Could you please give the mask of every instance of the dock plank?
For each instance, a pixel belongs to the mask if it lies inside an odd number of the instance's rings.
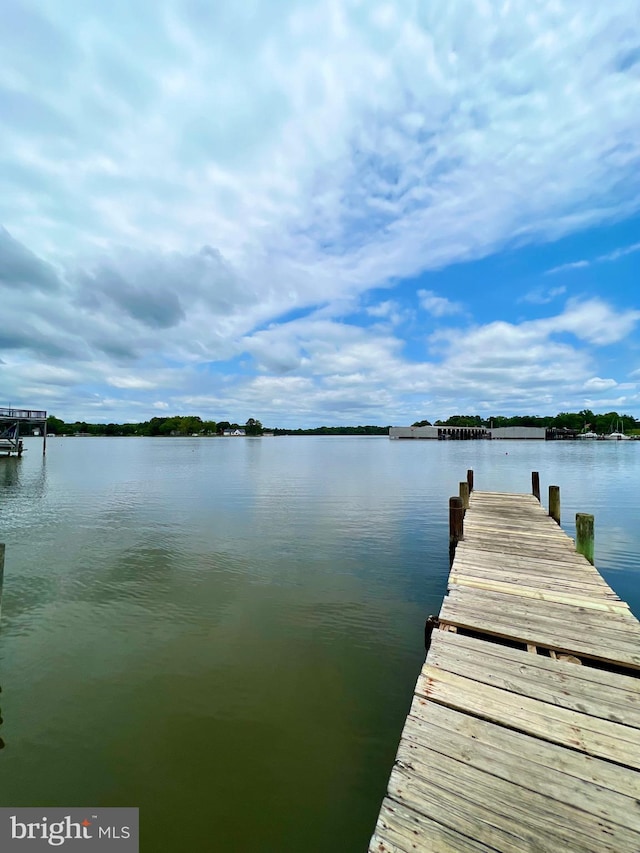
[[[590,715],[640,729],[640,692],[638,679],[585,666],[578,667],[574,664],[469,637],[458,633],[435,631],[428,660],[430,665],[507,690]]]
[[[542,589],[533,585],[525,585],[520,581],[504,582],[492,579],[459,574],[451,574],[449,583],[461,586],[466,586],[491,592],[495,592],[557,603],[572,605],[610,613],[618,613],[625,614],[629,609],[627,605],[622,603],[610,602],[604,599],[597,599],[593,597],[578,597],[576,591],[567,591]]]
[[[405,765],[400,760],[392,771],[389,784],[389,798],[442,823],[452,830],[480,841],[489,847],[504,851],[523,850],[554,849],[554,844],[585,853],[636,853],[640,835],[629,827],[592,814],[589,809],[570,805],[558,798],[553,799],[531,789],[524,791],[521,787],[488,772],[424,747],[419,754],[414,750],[412,763]],[[485,795],[489,785],[493,793],[490,799]],[[429,771],[437,766],[437,773]]]
[[[417,683],[416,694],[436,702],[533,735],[538,738],[552,742],[640,770],[640,739],[634,728],[578,713],[558,706],[550,707],[548,703],[533,699],[504,690],[452,673],[425,664]]]
[[[548,796],[553,796],[640,831],[640,803],[637,797],[637,774],[633,771],[583,753],[559,749],[555,744],[542,742],[524,734],[434,703],[416,700],[421,706],[421,716],[410,714],[398,752],[398,759],[409,763],[416,747],[423,746],[485,770],[526,789],[532,788]]]

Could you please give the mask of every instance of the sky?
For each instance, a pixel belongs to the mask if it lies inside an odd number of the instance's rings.
[[[179,413],[242,423],[251,416],[272,427],[360,424],[400,425],[457,414],[549,414],[586,408],[640,415],[640,16],[636,0],[449,0],[445,3],[363,0],[108,0],[3,0],[0,42],[0,405],[42,408],[67,420],[126,422]]]

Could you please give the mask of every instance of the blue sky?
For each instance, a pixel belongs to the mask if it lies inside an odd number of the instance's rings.
[[[157,414],[183,414],[242,421],[253,415],[272,427],[352,423],[402,424],[460,413],[547,414],[584,408],[640,414],[640,21],[634,1],[486,0],[441,3],[286,0],[209,3],[204,0],[4,1],[0,43],[0,306],[0,404],[43,407],[61,417],[94,421],[144,420]]]

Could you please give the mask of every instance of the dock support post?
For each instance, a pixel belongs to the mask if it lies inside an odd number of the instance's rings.
[[[561,515],[560,510],[560,487],[556,485],[549,485],[549,515],[555,520],[557,524],[560,524]]]
[[[438,625],[438,617],[434,615],[430,615],[426,621],[425,626],[425,653],[428,653],[431,643],[431,639],[433,631]]]
[[[594,516],[590,514],[576,513],[576,552],[582,555],[594,566]]]
[[[461,481],[459,485],[459,494],[462,501],[463,509],[463,513],[469,508],[469,485],[467,481]]]
[[[540,502],[540,485],[539,472],[532,472],[532,493],[535,498]]]
[[[474,473],[473,469],[468,469],[467,472],[467,481],[469,489],[469,493],[473,493],[474,483]]]
[[[449,501],[449,528],[450,532],[449,539],[449,549],[450,563],[453,562],[456,547],[459,541],[463,539],[463,524],[464,512],[462,499],[459,497],[451,497]]]

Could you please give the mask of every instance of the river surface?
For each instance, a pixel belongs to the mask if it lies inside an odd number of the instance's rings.
[[[0,538],[7,546],[0,645],[4,751],[0,751],[0,806],[140,806],[142,853],[313,853],[366,851],[423,656],[423,627],[426,616],[438,612],[448,575],[448,498],[473,467],[476,488],[528,492],[532,470],[539,470],[544,504],[549,483],[561,486],[563,527],[573,536],[575,511],[592,512],[596,518],[596,563],[607,580],[640,617],[640,443],[392,441],[386,438],[298,437],[273,438],[50,438],[44,460],[39,439],[28,439],[23,459],[0,459]]]

